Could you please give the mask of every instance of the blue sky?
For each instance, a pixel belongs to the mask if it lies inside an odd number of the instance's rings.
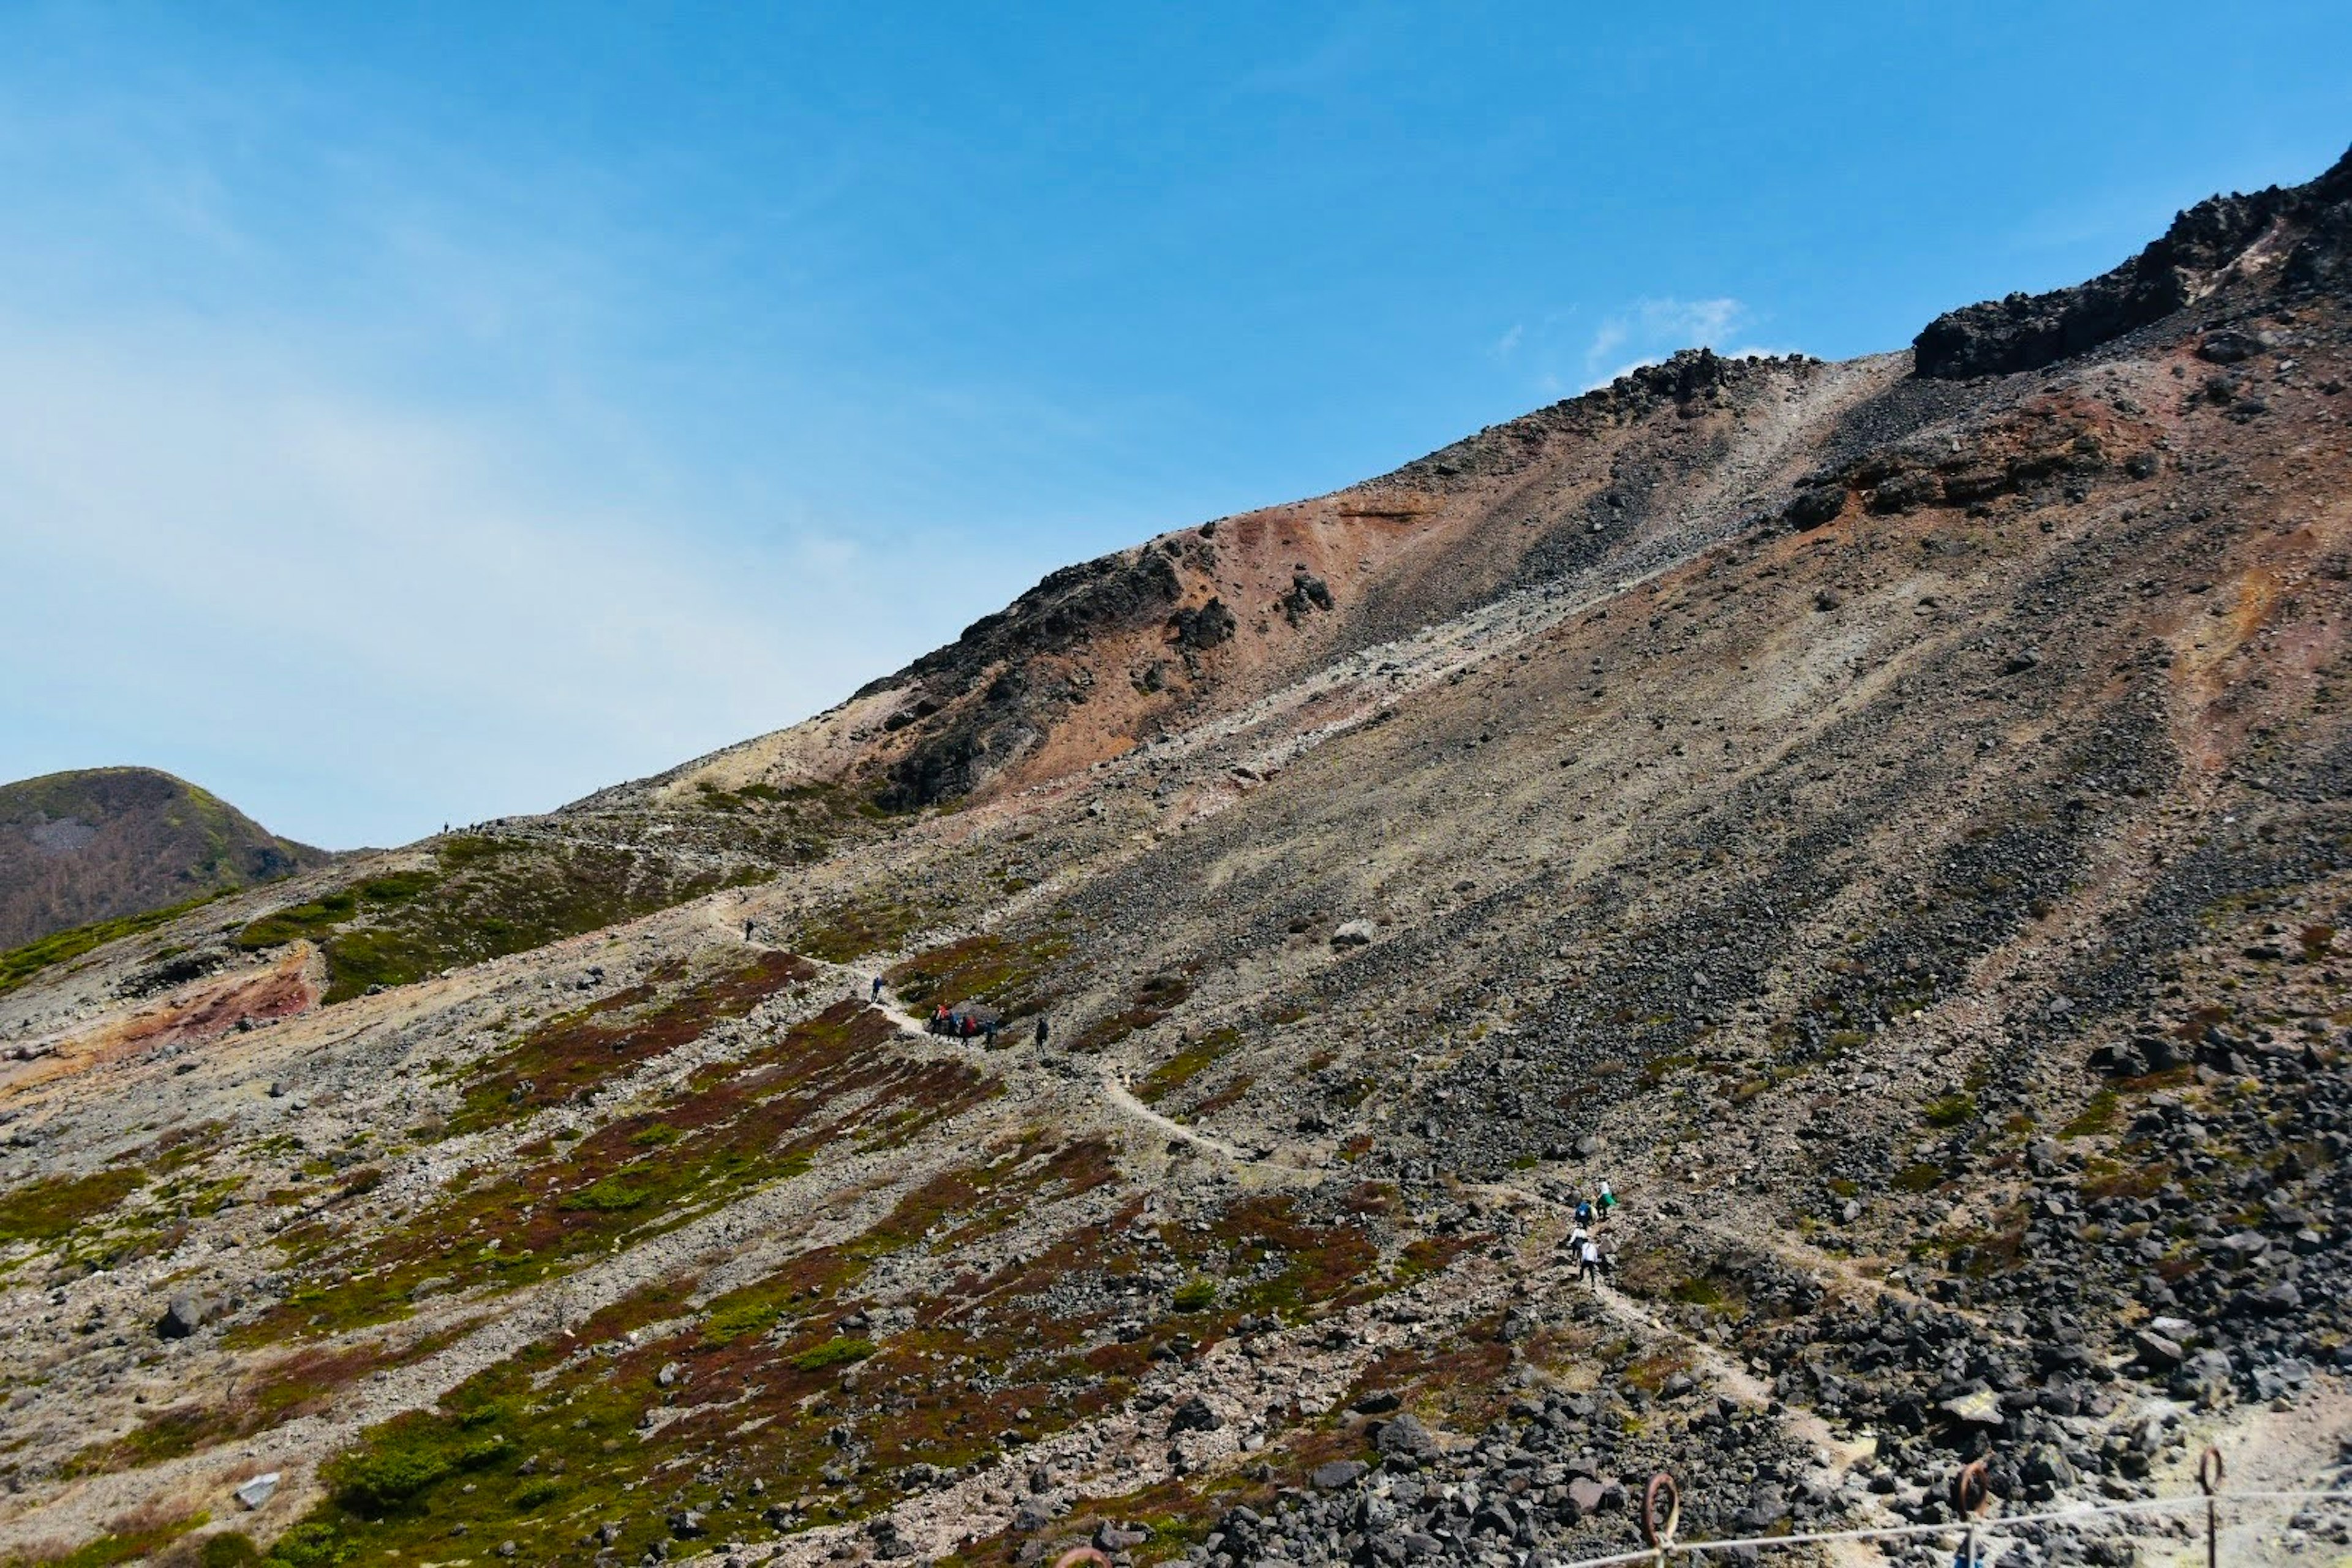
[[[2074,280],[2117,261],[2203,194],[2309,177],[2352,142],[2352,7],[2016,5],[903,6],[34,5],[0,3],[0,778],[122,761],[164,766],[214,788],[282,832],[334,847],[402,841],[449,822],[541,808],[806,715],[960,629],[1055,565],[1211,516],[1338,487],[1687,343],[1842,356],[1899,347],[1939,309]]]

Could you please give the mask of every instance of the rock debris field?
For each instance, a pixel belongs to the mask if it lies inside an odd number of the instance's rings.
[[[1554,1563],[1634,1550],[1649,1478],[1676,1479],[1684,1541],[1955,1522],[1953,1477],[1979,1458],[2000,1518],[2191,1496],[2209,1444],[2240,1492],[2345,1485],[2352,1344],[2352,164],[2305,185],[2210,201],[2102,279],[1953,311],[1906,351],[1840,364],[1686,353],[1334,494],[1198,525],[1066,571],[824,716],[560,808],[301,872],[0,973],[0,1563],[1037,1563],[1087,1544],[1118,1563]],[[2003,1564],[2201,1561],[2201,1512],[2120,1509],[1994,1531]],[[2323,1500],[2231,1505],[2226,1562],[2352,1556],[2352,1507]],[[1956,1532],[1744,1553],[1746,1560],[1949,1563]],[[1603,1277],[1580,1279],[1570,1232],[1607,1180]],[[970,1005],[1002,1021],[994,1045],[924,1030],[935,1008]]]

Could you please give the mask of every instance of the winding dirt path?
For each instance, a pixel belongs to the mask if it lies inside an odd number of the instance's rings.
[[[1119,1080],[1113,1067],[1107,1063],[1099,1065],[1096,1075],[1102,1102],[1128,1120],[1139,1122],[1165,1136],[1240,1165],[1321,1177],[1321,1170],[1259,1157],[1222,1139],[1164,1115],[1139,1100]],[[843,976],[856,978],[856,994],[888,1019],[903,1033],[932,1040],[925,1023],[903,1008],[887,985],[877,994],[873,991],[870,975],[857,975],[846,966],[829,964],[823,966]],[[1020,1067],[1032,1064],[995,1064]]]
[[[1098,1071],[1099,1081],[1104,1099],[1127,1116],[1141,1121],[1191,1145],[1202,1148],[1238,1163],[1273,1165],[1285,1170],[1298,1169],[1277,1162],[1259,1160],[1233,1145],[1164,1115],[1142,1102],[1118,1080],[1107,1064]]]

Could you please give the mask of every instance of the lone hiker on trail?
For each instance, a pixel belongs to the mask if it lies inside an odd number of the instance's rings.
[[[878,1002],[884,986],[884,981],[881,975],[877,974],[872,977],[871,984],[871,991],[869,1000]]]
[[[755,922],[751,920],[747,919],[744,924],[744,941],[748,943],[754,940]]]
[[[1035,1047],[1042,1050],[1046,1045],[1049,1036],[1049,1025],[1046,1016],[1041,1014],[1036,1022],[1034,1037]]]

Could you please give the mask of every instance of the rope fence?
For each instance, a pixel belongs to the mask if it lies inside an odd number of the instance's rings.
[[[1643,1496],[1641,1524],[1645,1547],[1636,1551],[1576,1560],[1559,1568],[1610,1568],[1622,1564],[1664,1564],[1679,1553],[1695,1564],[1707,1553],[1790,1549],[1845,1542],[1861,1542],[1961,1537],[1956,1563],[1971,1568],[1981,1562],[1980,1538],[2033,1526],[2079,1522],[2102,1517],[2172,1514],[2204,1508],[2208,1568],[2219,1568],[2221,1503],[2352,1501],[2352,1489],[2222,1491],[2225,1468],[2218,1449],[2208,1447],[2199,1461],[2200,1495],[2079,1504],[2036,1513],[1986,1517],[1993,1500],[1982,1459],[1964,1467],[1953,1483],[1953,1502],[1961,1518],[1948,1522],[1866,1528],[1802,1534],[1685,1541],[1677,1539],[1681,1508],[1680,1489],[1669,1474],[1654,1475]]]

